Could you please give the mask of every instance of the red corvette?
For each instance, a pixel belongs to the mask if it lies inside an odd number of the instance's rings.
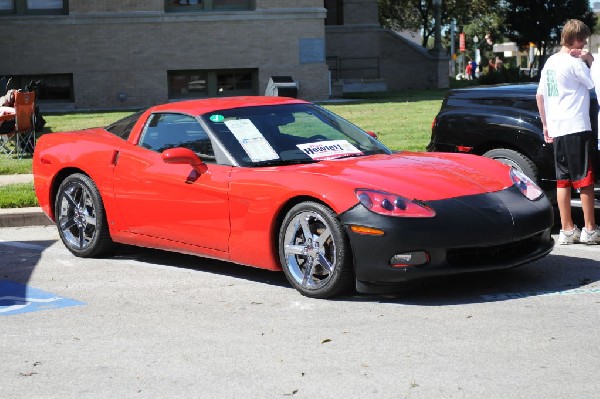
[[[33,165],[35,188],[40,205],[57,226],[62,241],[75,256],[92,257],[108,253],[115,242],[193,254],[271,270],[283,270],[290,283],[305,296],[324,298],[352,291],[380,293],[400,282],[431,276],[514,267],[541,258],[552,250],[553,209],[541,190],[523,174],[499,162],[482,157],[460,154],[394,153],[358,127],[315,104],[296,99],[276,97],[236,97],[179,102],[155,106],[103,128],[42,135],[36,146]]]

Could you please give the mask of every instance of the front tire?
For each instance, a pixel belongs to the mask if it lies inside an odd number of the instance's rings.
[[[283,270],[288,280],[294,288],[307,297],[318,298],[329,298],[349,291],[353,288],[354,280],[353,260],[348,239],[335,213],[325,206],[319,203],[308,201],[297,204],[291,209],[285,217],[279,231],[279,255]]]
[[[79,257],[97,257],[107,253],[113,248],[113,242],[110,236],[105,212],[100,194],[94,183],[87,175],[76,173],[66,178],[59,187],[56,198],[55,207],[56,223],[61,240],[70,252]]]

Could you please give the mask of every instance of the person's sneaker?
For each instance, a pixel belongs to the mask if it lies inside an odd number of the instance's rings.
[[[579,242],[580,242],[581,232],[581,230],[575,226],[573,230],[570,231],[560,230],[560,232],[558,240],[558,244],[563,245],[573,244]]]
[[[595,230],[591,232],[584,228],[582,231],[581,235],[580,240],[581,243],[590,244],[600,244],[600,231],[598,226],[596,226]]]

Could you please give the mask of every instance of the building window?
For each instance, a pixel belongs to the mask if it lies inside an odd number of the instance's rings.
[[[254,7],[254,0],[165,0],[165,10],[171,12],[205,11],[216,10],[252,10]]]
[[[343,14],[343,0],[324,0],[324,7],[326,8],[327,12],[325,23],[327,25],[344,25]]]
[[[256,95],[258,92],[258,71],[255,69],[237,69],[233,70],[196,70],[168,71],[168,75],[169,99],[199,98],[223,96],[246,95]]]
[[[217,93],[220,95],[224,94],[226,95],[251,94],[253,87],[253,75],[251,71],[216,71],[217,87]]]
[[[60,14],[67,14],[68,6],[68,0],[0,0],[0,14],[37,15]]]
[[[22,89],[31,84],[39,81],[40,83],[36,90],[37,100],[45,102],[74,102],[73,87],[73,78],[72,74],[54,74],[50,75],[26,75],[12,76],[8,87],[10,89]]]

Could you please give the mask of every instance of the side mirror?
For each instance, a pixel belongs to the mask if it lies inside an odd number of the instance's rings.
[[[366,133],[370,136],[374,138],[374,139],[378,139],[378,138],[377,134],[371,131],[367,131]]]
[[[162,158],[165,163],[172,164],[189,164],[194,170],[200,174],[205,173],[208,169],[207,165],[203,163],[201,159],[197,156],[195,152],[187,148],[177,147],[166,150],[162,152]]]

